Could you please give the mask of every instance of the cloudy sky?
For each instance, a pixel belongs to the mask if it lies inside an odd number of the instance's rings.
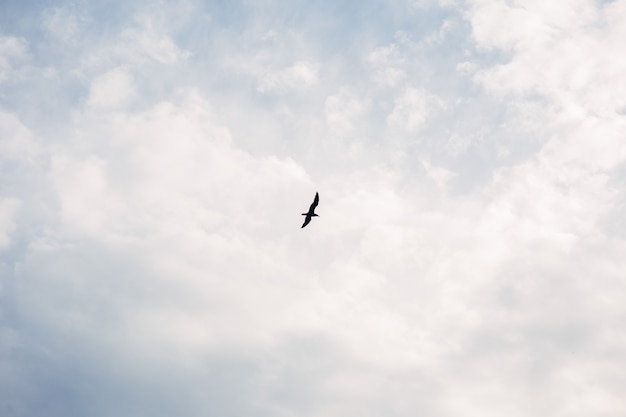
[[[187,0],[173,1],[5,0],[0,3],[0,415],[8,417],[244,416],[257,417],[449,417],[626,416],[626,80],[626,0],[320,0]],[[320,194],[319,217],[302,230],[302,217],[317,190]]]

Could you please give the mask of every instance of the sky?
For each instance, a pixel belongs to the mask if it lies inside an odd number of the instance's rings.
[[[138,416],[359,417],[614,417],[626,415],[626,155],[626,0],[348,0],[344,1],[208,0],[58,0],[5,0],[0,3],[0,415],[8,417],[134,417]],[[304,230],[299,227],[316,191],[320,193],[319,214]]]

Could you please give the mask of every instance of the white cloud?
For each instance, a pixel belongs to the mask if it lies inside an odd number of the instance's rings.
[[[325,110],[327,122],[331,129],[339,133],[344,132],[348,132],[354,129],[354,124],[361,119],[369,106],[366,100],[346,89],[344,89],[337,94],[327,97],[325,103]]]
[[[477,7],[470,17],[476,30],[474,34],[481,45],[494,46],[508,50],[513,50],[517,52],[510,62],[481,73],[478,77],[488,88],[502,92],[526,93],[534,91],[548,96],[561,106],[580,107],[599,115],[610,115],[624,108],[622,75],[626,64],[626,60],[613,53],[625,33],[622,26],[614,18],[624,13],[623,2],[615,2],[596,12],[591,2],[581,1],[577,3],[555,3],[548,7],[533,5],[539,10],[482,5]],[[505,18],[493,19],[494,8],[514,19],[519,12],[533,17],[539,25],[543,25],[549,33],[544,36],[541,31],[528,30],[515,34],[508,27],[521,28],[520,24],[513,25]],[[483,19],[491,23],[483,24]]]
[[[13,66],[13,62],[25,59],[28,55],[28,44],[25,39],[16,37],[4,36],[0,35],[0,83],[8,79],[11,73]]]
[[[142,56],[163,64],[173,64],[185,59],[189,56],[189,52],[180,49],[176,45],[170,38],[157,33],[149,26],[139,29],[129,29],[121,33],[117,50],[120,55],[123,55],[132,60]]]
[[[435,182],[440,191],[445,192],[448,185],[451,179],[454,178],[454,173],[440,167],[434,166],[428,161],[422,158],[421,163],[424,167],[426,171],[428,176]]]
[[[163,65],[174,65],[182,62],[190,56],[190,52],[178,47],[167,34],[159,33],[149,20],[144,20],[125,28],[111,40],[107,40],[104,45],[87,55],[83,60],[83,69],[100,68],[111,64],[140,66],[155,63]]]
[[[552,2],[548,3],[539,1],[526,2],[522,5],[515,2],[511,5],[504,3],[495,3],[479,0],[470,2],[471,8],[468,15],[472,22],[472,33],[481,47],[492,48],[514,48],[519,51],[549,42],[560,32],[565,31],[575,33],[593,22],[596,16],[596,9],[593,1],[585,0],[579,0],[568,2]]]
[[[276,4],[228,6],[187,2],[171,24],[163,12],[136,0],[138,14],[114,13],[116,29],[71,38],[86,44],[67,56],[57,75],[46,80],[62,90],[78,80],[89,88],[87,97],[75,91],[63,111],[42,117],[39,100],[20,102],[10,88],[0,101],[0,297],[0,405],[14,415],[217,415],[404,416],[505,415],[509,416],[623,414],[624,289],[624,162],[620,43],[622,0],[601,6],[588,2],[469,3],[467,11],[456,2],[428,2],[419,17],[431,27],[413,31],[412,1],[395,7],[409,15],[388,14],[365,1],[355,13],[313,5],[284,6]],[[39,40],[35,29],[10,39],[5,69],[15,71],[13,58],[28,52],[43,60],[41,44],[59,46],[66,35]],[[19,97],[39,97],[34,71],[20,74]],[[319,218],[301,230],[302,217],[316,190],[320,192]],[[463,15],[472,26],[472,38],[458,18]],[[485,173],[482,182],[470,182],[478,171]]]
[[[451,20],[445,20],[441,25],[437,31],[425,38],[423,42],[426,44],[437,44],[441,43],[445,39],[449,32],[450,32],[454,29],[455,23]]]
[[[604,45],[614,45],[621,31],[621,25],[609,22],[600,28],[583,25],[591,23],[589,16],[595,16],[590,3],[582,2],[578,6],[561,4],[566,9],[540,8],[533,14],[558,28],[548,40],[537,41],[534,35],[528,35],[529,43],[522,48],[517,47],[517,42],[506,37],[494,35],[485,42],[490,43],[495,40],[501,47],[508,48],[515,47],[518,51],[507,64],[479,72],[478,79],[491,89],[500,93],[528,94],[537,93],[549,99],[552,105],[547,110],[551,115],[553,136],[540,154],[541,165],[556,167],[561,170],[561,176],[575,176],[570,180],[563,180],[574,187],[582,184],[580,179],[596,177],[619,166],[626,158],[618,132],[624,127],[621,117],[617,115],[622,105],[619,96],[622,83],[619,76],[607,77],[622,72],[625,61],[619,59],[605,60],[611,55]],[[610,17],[623,8],[623,2],[616,2],[600,11]],[[484,10],[475,13],[474,27],[480,26],[481,20],[490,14]],[[606,78],[611,78],[611,87],[606,82]],[[510,8],[505,8],[507,14]]]
[[[473,62],[469,61],[465,61],[460,63],[456,65],[456,70],[462,73],[472,73],[476,70],[477,66],[477,64]]]
[[[407,88],[402,94],[395,99],[393,109],[387,118],[387,123],[393,128],[400,128],[412,133],[417,132],[424,124],[429,116],[434,110],[443,106],[443,102],[435,96],[425,91],[414,88]]]
[[[389,46],[375,48],[368,56],[368,61],[372,63],[375,69],[372,77],[374,81],[392,88],[400,85],[406,78],[406,73],[403,67],[403,65],[407,62],[400,52],[396,43]]]
[[[127,104],[132,100],[136,93],[132,76],[129,72],[123,68],[117,68],[106,73],[96,78],[91,82],[89,96],[87,101],[89,106],[105,108],[114,108]]]
[[[0,136],[2,136],[2,140],[0,140],[0,153],[3,159],[15,162],[31,162],[36,155],[37,149],[32,132],[14,115],[8,112],[0,111]]]
[[[75,39],[79,34],[86,23],[86,19],[78,14],[75,10],[68,8],[55,7],[44,10],[42,14],[42,21],[43,25],[50,35],[58,38],[64,42],[69,42]]]
[[[604,365],[620,359],[605,359],[603,352],[616,342],[603,344],[592,329],[598,321],[609,320],[613,332],[622,332],[621,326],[607,318],[621,314],[619,308],[609,312],[599,300],[622,287],[615,282],[616,270],[623,261],[610,255],[624,244],[603,226],[603,219],[618,209],[618,192],[611,184],[616,169],[624,163],[626,157],[619,135],[623,125],[613,93],[621,84],[619,78],[611,80],[614,88],[606,88],[602,81],[606,74],[619,72],[622,66],[620,59],[605,61],[612,55],[604,46],[614,44],[615,34],[620,26],[609,23],[597,25],[598,16],[612,16],[623,7],[624,2],[615,2],[596,11],[591,2],[531,4],[526,9],[476,2],[470,17],[479,46],[500,48],[511,54],[508,62],[496,67],[479,70],[478,80],[497,94],[523,102],[539,94],[551,122],[546,124],[550,139],[535,157],[511,170],[503,170],[493,189],[496,193],[479,229],[494,242],[496,235],[507,234],[507,247],[498,249],[511,261],[500,260],[500,264],[515,280],[503,295],[502,306],[517,314],[521,324],[510,328],[533,348],[521,358],[543,368],[545,386],[557,400],[553,402],[538,396],[531,413],[541,410],[543,414],[562,412],[580,415],[599,413],[619,414],[624,406],[618,393],[624,381],[610,382],[595,371]],[[573,393],[581,389],[587,392],[592,382],[601,380],[601,386],[594,395],[577,397]],[[525,364],[513,362],[513,370],[529,369]],[[536,330],[540,334],[524,333],[523,328]],[[515,346],[522,347],[518,340],[508,350],[511,355]],[[550,341],[541,349],[538,340]],[[518,315],[523,310],[529,315]]]
[[[299,90],[311,87],[317,84],[318,80],[318,66],[314,63],[302,61],[298,61],[289,67],[275,71],[269,72],[261,76],[257,88],[258,92],[282,91]]]
[[[82,151],[75,155],[56,154],[53,159],[53,176],[57,181],[66,219],[79,226],[84,218],[89,230],[96,221],[96,235],[114,232],[117,224],[127,228],[131,234],[143,228],[156,231],[163,228],[163,233],[173,232],[179,227],[189,227],[197,221],[209,221],[202,228],[224,227],[230,222],[249,221],[263,226],[265,212],[260,202],[256,203],[257,216],[246,221],[248,204],[242,205],[240,198],[250,199],[250,205],[266,191],[264,186],[272,183],[274,187],[291,186],[290,181],[300,182],[306,177],[301,169],[291,162],[270,158],[257,160],[246,153],[231,147],[229,130],[209,122],[213,118],[205,103],[196,93],[183,91],[177,104],[167,102],[159,103],[152,109],[132,115],[112,114],[109,118],[88,112],[78,119],[77,140],[83,135],[88,135],[91,128],[98,127],[106,131],[106,136],[96,137],[92,144],[81,147]],[[129,210],[140,210],[143,214],[136,219],[126,217]],[[177,216],[175,212],[194,212],[199,217]],[[214,201],[221,202],[220,214],[210,208]],[[224,217],[224,212],[230,212],[230,217]]]

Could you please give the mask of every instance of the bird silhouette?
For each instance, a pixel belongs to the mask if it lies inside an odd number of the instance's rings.
[[[313,202],[310,206],[309,211],[306,213],[302,213],[302,215],[306,216],[305,219],[304,223],[301,228],[303,228],[310,223],[312,217],[318,217],[318,215],[314,213],[314,211],[317,206],[319,202],[319,195],[316,191],[316,194]]]

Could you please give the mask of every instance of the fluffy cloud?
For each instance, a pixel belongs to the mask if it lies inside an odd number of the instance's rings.
[[[13,62],[22,60],[28,56],[27,42],[22,38],[7,36],[0,36],[0,83],[8,79],[11,72],[10,72],[13,66]]]
[[[40,41],[30,32],[4,37],[0,70],[15,74],[14,62],[34,53],[33,66],[44,65],[56,75],[47,80],[76,88],[60,101],[66,108],[49,118],[3,99],[0,117],[0,292],[0,409],[9,416],[56,415],[351,415],[623,415],[623,335],[624,205],[622,63],[617,53],[623,0],[601,5],[591,2],[506,4],[472,1],[464,8],[454,2],[396,3],[369,27],[372,4],[358,14],[343,10],[307,9],[320,27],[293,24],[301,15],[268,3],[225,8],[188,2],[168,18],[141,2],[105,36],[88,29],[89,10],[63,32],[58,25],[67,8],[36,14],[55,37]],[[39,42],[74,42],[81,47],[58,63],[40,61]],[[301,218],[316,191],[320,192],[319,218],[300,230]],[[42,67],[21,72],[20,92],[32,94]],[[413,30],[402,22],[418,9],[427,29]],[[342,54],[319,34],[332,30],[336,44],[353,48]]]
[[[264,92],[276,90],[288,90],[304,88],[314,86],[318,80],[317,70],[316,65],[309,63],[300,61],[284,69],[269,73],[262,76],[260,80],[257,88],[259,92]]]
[[[407,88],[400,97],[395,98],[394,107],[391,113],[387,118],[387,122],[394,127],[399,127],[406,130],[411,133],[415,133],[425,122],[431,110],[441,105],[437,98],[425,92],[422,92],[413,88]]]
[[[114,107],[122,105],[130,101],[135,93],[135,88],[132,78],[128,72],[120,68],[118,68],[96,78],[91,84],[88,100],[88,105],[96,107]]]
[[[63,41],[64,42],[72,42],[78,34],[84,29],[84,25],[87,23],[83,17],[70,8],[57,7],[44,10],[42,14],[42,21],[43,25],[47,30],[50,35]]]

